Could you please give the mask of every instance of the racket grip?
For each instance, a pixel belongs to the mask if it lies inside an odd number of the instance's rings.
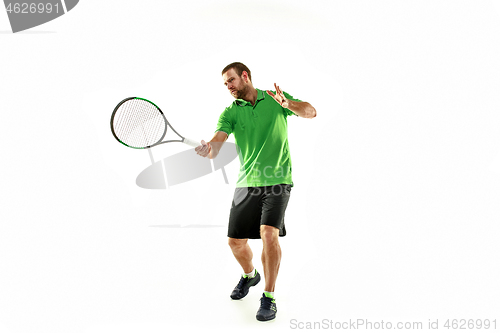
[[[201,142],[198,142],[198,141],[187,138],[184,138],[183,140],[183,144],[184,143],[188,145],[196,148],[197,147],[201,145]]]

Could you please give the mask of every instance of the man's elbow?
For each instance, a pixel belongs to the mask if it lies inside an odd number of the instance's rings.
[[[316,114],[316,109],[312,106],[311,105],[306,115],[306,118],[310,119],[315,118],[317,113]]]

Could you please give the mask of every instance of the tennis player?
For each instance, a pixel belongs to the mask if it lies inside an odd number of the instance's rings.
[[[287,117],[293,115],[305,118],[314,118],[317,112],[312,105],[294,98],[275,84],[275,91],[264,91],[253,87],[250,70],[243,63],[235,62],[225,67],[222,72],[223,82],[235,100],[220,116],[214,136],[208,143],[204,141],[196,148],[196,152],[203,157],[215,158],[229,135],[234,134],[241,165],[229,218],[228,233],[228,243],[236,259],[242,268],[243,274],[230,296],[234,300],[242,299],[248,294],[249,288],[256,285],[261,279],[252,262],[253,254],[248,244],[248,239],[262,239],[263,243],[262,262],[265,281],[264,291],[256,318],[260,321],[275,319],[277,310],[274,293],[281,257],[279,238],[286,235],[284,217],[293,184],[292,177],[292,167],[289,149],[287,129]]]

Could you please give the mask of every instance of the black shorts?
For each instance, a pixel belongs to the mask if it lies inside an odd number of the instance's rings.
[[[291,189],[291,184],[281,184],[277,185],[260,187],[248,187],[236,188],[230,213],[228,229],[228,237],[239,239],[260,239],[260,225],[268,225],[273,226],[279,229],[279,236],[286,236],[286,231],[284,221],[285,211],[289,200]]]

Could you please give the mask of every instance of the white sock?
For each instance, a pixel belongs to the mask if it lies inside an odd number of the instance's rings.
[[[244,278],[245,276],[249,278],[251,278],[255,277],[256,273],[256,269],[255,268],[249,273],[245,273],[243,274]]]
[[[264,291],[264,295],[267,297],[270,297],[274,299],[274,292],[272,292]]]

